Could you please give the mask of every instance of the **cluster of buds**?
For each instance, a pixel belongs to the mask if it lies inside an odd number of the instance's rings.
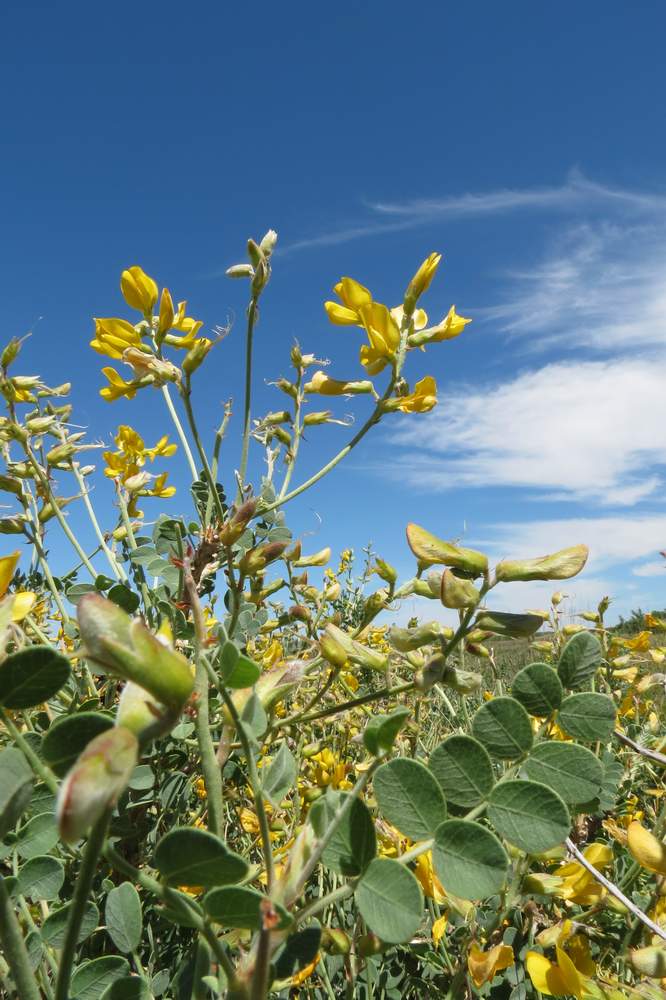
[[[259,243],[249,238],[247,245],[249,263],[233,265],[227,269],[226,274],[232,278],[250,278],[253,299],[257,299],[269,281],[271,272],[270,260],[277,241],[277,233],[271,229],[264,236]]]

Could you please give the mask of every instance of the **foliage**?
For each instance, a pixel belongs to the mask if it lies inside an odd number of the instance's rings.
[[[437,403],[434,378],[406,381],[406,361],[463,332],[469,321],[452,310],[433,326],[420,304],[441,262],[430,254],[409,283],[400,305],[390,310],[354,279],[342,277],[325,309],[332,324],[362,329],[361,378],[333,379],[318,358],[291,347],[292,376],[277,379],[278,408],[257,417],[252,406],[252,360],[259,303],[271,276],[276,235],[270,230],[228,274],[248,282],[247,367],[237,472],[229,468],[222,445],[233,415],[229,403],[209,448],[202,438],[193,407],[193,375],[218,354],[225,330],[205,338],[201,324],[136,265],[122,272],[121,291],[140,319],[96,318],[93,350],[132,369],[130,379],[105,366],[104,400],[161,397],[176,433],[149,446],[133,427],[120,425],[103,471],[115,490],[117,522],[102,529],[90,495],[95,467],[82,464],[82,452],[96,448],[70,423],[69,385],[50,387],[37,376],[14,374],[22,343],[13,339],[1,354],[0,389],[6,403],[0,437],[7,468],[0,485],[13,504],[0,529],[25,541],[29,570],[18,570],[21,548],[0,559],[0,976],[6,995],[33,1000],[230,997],[481,997],[524,1000],[542,995],[655,999],[666,981],[666,811],[663,800],[664,620],[649,614],[633,639],[606,627],[607,597],[577,625],[563,625],[558,590],[547,610],[506,612],[493,608],[493,591],[519,580],[568,580],[586,565],[586,546],[490,567],[487,556],[413,523],[405,527],[416,570],[407,581],[368,547],[359,577],[351,549],[331,568],[331,548],[308,554],[287,523],[287,504],[333,470],[377,424],[399,412],[417,420]],[[362,425],[320,470],[295,487],[291,483],[301,448],[326,424],[347,424],[316,400],[365,395],[370,409]],[[139,504],[175,494],[161,465],[181,449],[193,481],[182,516],[157,515],[151,531]],[[433,602],[433,619],[387,626],[412,594]],[[75,566],[50,566],[48,531],[62,531],[75,554]],[[81,546],[71,510],[90,519],[99,544],[91,554]],[[255,484],[248,473],[251,443],[263,448],[267,473]],[[443,605],[458,615],[455,629],[441,623],[436,608]]]

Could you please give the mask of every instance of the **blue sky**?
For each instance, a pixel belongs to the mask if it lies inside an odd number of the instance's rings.
[[[280,407],[279,394],[264,383],[287,370],[291,342],[332,361],[331,375],[357,377],[360,330],[329,327],[321,304],[340,275],[352,274],[390,305],[397,303],[414,268],[433,249],[444,253],[444,263],[424,305],[436,320],[453,304],[474,321],[463,337],[411,358],[407,377],[436,376],[441,403],[431,416],[393,416],[322,486],[293,503],[289,521],[308,547],[373,544],[406,575],[413,566],[403,535],[408,519],[501,556],[536,555],[585,540],[592,554],[585,575],[567,588],[573,610],[584,610],[609,592],[616,612],[665,604],[661,550],[665,545],[666,196],[662,42],[666,16],[662,3],[385,4],[372,1],[361,4],[65,4],[9,3],[0,14],[2,54],[2,265],[4,337],[33,332],[23,352],[23,370],[39,372],[52,383],[72,378],[77,421],[108,443],[120,422],[131,422],[151,443],[167,426],[158,392],[109,407],[98,397],[100,358],[88,348],[93,315],[128,315],[117,288],[121,269],[138,262],[208,325],[235,324],[198,376],[201,422],[219,420],[221,401],[232,395],[240,412],[245,285],[223,278],[224,268],[242,258],[245,240],[273,226],[281,238],[257,336],[258,412]],[[341,446],[346,430],[334,426],[312,434],[296,483]],[[550,586],[526,585],[497,593],[497,607],[543,606]],[[180,455],[169,462],[173,481],[185,485],[185,465]],[[342,400],[336,410],[363,418],[364,403]],[[224,455],[227,480],[239,458],[231,442]],[[258,476],[263,460],[257,447],[253,468]]]

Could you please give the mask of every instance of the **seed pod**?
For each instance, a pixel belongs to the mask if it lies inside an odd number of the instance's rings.
[[[440,564],[462,570],[478,576],[486,572],[488,567],[488,560],[485,555],[477,551],[457,546],[442,540],[418,525],[411,523],[407,525],[407,540],[410,548],[417,559],[421,569]]]
[[[497,582],[503,582],[568,579],[577,575],[584,567],[589,554],[589,548],[583,544],[560,550],[554,554],[527,560],[504,560],[498,564],[495,571]]]
[[[479,591],[470,581],[455,575],[451,570],[447,569],[441,576],[441,601],[445,607],[453,609],[460,609],[474,607],[478,604],[480,597]]]

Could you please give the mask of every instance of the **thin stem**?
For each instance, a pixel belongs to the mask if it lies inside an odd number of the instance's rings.
[[[198,472],[188,440],[174,405],[167,384],[162,387],[162,393],[184,451],[190,470],[193,481],[198,479]]]
[[[643,756],[662,765],[666,765],[666,755],[659,753],[658,751],[652,750],[639,744],[618,730],[614,730],[614,735],[619,741],[628,746]]]
[[[82,863],[76,882],[64,941],[60,958],[60,967],[56,983],[54,1000],[68,1000],[70,982],[79,934],[86,906],[88,902],[99,858],[103,848],[111,811],[107,809],[91,830],[85,850]]]
[[[54,776],[34,751],[4,709],[0,707],[0,718],[12,737],[13,740],[20,749],[28,762],[35,773],[53,793],[57,793],[58,789],[58,783]]]
[[[257,309],[258,297],[255,293],[251,298],[248,308],[247,317],[245,372],[245,387],[242,446],[240,468],[240,484],[244,485],[247,468],[251,422],[252,362],[254,329],[257,317]]]
[[[313,721],[333,715],[376,701],[412,690],[415,686],[413,680],[397,686],[393,688],[385,689],[365,695],[344,703],[307,715],[296,715],[280,721],[279,728],[283,728],[288,725]]]
[[[18,921],[5,885],[5,880],[0,877],[0,940],[3,956],[8,965],[21,1000],[40,1000],[40,992],[30,965],[30,961]]]
[[[666,931],[657,924],[623,893],[615,884],[611,882],[591,864],[570,838],[567,838],[565,842],[567,849],[586,870],[613,896],[617,899],[640,921],[662,940],[666,941]]]
[[[220,521],[224,521],[225,515],[208,460],[207,456],[202,444],[191,403],[191,388],[188,380],[187,386],[181,387],[181,395],[190,427],[201,461],[205,478],[211,495],[216,508],[216,512]]]
[[[108,546],[106,540],[98,522],[94,509],[90,500],[89,493],[84,479],[80,472],[79,464],[73,461],[71,464],[72,470],[78,483],[82,498],[101,548],[105,555],[112,571],[118,580],[126,582],[128,578],[123,567],[118,563],[114,554]]]

